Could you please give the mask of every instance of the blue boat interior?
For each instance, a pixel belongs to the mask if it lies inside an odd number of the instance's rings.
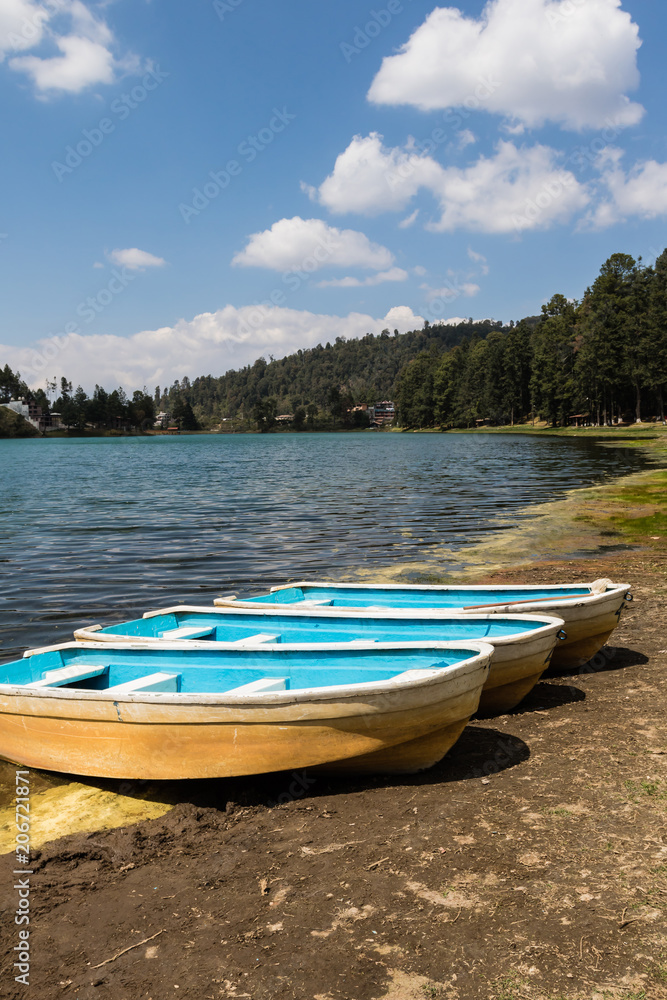
[[[83,644],[75,647],[55,649],[0,665],[0,684],[28,685],[33,689],[55,688],[88,691],[111,691],[119,695],[149,692],[256,694],[269,691],[292,690],[385,681],[408,671],[439,670],[476,655],[477,651],[465,648],[393,650],[388,651],[345,648],[324,651],[267,649],[263,650],[228,649],[169,649],[158,646],[141,649],[98,648]]]
[[[537,587],[492,590],[485,588],[462,591],[455,588],[439,590],[420,589],[412,590],[399,588],[390,590],[382,587],[365,587],[358,589],[346,589],[333,586],[318,586],[292,587],[243,599],[244,602],[295,605],[306,601],[310,607],[351,607],[387,610],[394,608],[457,608],[524,601],[528,602],[544,598],[572,598],[583,593],[590,594],[590,587],[578,586],[547,589]]]
[[[420,618],[384,619],[369,617],[352,618],[347,616],[318,618],[306,615],[244,614],[240,611],[232,613],[216,612],[177,611],[105,627],[101,633],[135,638],[154,638],[172,641],[193,640],[201,641],[278,643],[347,642],[358,640],[389,642],[415,641],[419,642],[497,639],[526,631],[533,631],[545,626],[543,621],[515,621],[500,616],[490,616],[486,619],[472,616],[440,620]]]

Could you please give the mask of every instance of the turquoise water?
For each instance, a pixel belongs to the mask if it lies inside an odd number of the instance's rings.
[[[600,483],[641,467],[641,457],[632,449],[599,447],[589,440],[503,436],[367,434],[237,435],[119,438],[0,440],[0,658],[7,659],[27,647],[68,640],[74,627],[86,623],[122,621],[173,603],[210,603],[215,596],[230,591],[249,595],[290,579],[349,579],[358,565],[384,567],[415,558],[442,544],[460,549],[517,519],[511,516],[526,504],[558,498],[569,488]]]

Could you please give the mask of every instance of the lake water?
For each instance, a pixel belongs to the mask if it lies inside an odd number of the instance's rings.
[[[0,658],[7,659],[27,647],[70,640],[73,627],[83,623],[120,621],[149,609],[182,602],[206,604],[222,592],[252,592],[292,578],[351,578],[357,565],[385,567],[418,557],[443,544],[459,549],[516,520],[508,516],[527,504],[559,498],[569,488],[598,484],[641,467],[642,459],[633,449],[599,447],[589,440],[492,435],[409,435],[367,434],[233,435],[118,438],[0,440]]]

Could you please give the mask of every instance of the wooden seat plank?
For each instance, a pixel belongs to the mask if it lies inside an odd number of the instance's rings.
[[[279,642],[281,638],[279,634],[258,633],[254,635],[233,641],[233,645],[245,647],[251,645],[273,642]]]
[[[286,690],[287,682],[287,678],[262,678],[231,689],[225,694],[241,695],[263,693]]]
[[[110,686],[107,690],[115,695],[139,692],[168,693],[178,692],[180,674],[171,674],[164,672],[158,672],[144,676],[116,685]]]
[[[207,626],[203,627],[191,626],[184,626],[177,628],[163,631],[159,634],[161,639],[178,640],[201,638],[211,634],[215,631],[215,626]]]
[[[58,668],[45,672],[43,678],[25,685],[31,688],[42,688],[52,686],[56,687],[101,676],[107,672],[108,665],[75,664],[67,667]]]

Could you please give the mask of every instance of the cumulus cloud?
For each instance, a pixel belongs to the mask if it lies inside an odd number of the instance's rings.
[[[148,252],[135,248],[128,248],[126,249],[115,249],[107,255],[109,261],[116,265],[121,266],[133,271],[142,271],[147,268],[164,266],[166,262],[163,258],[155,256]]]
[[[218,374],[253,363],[258,357],[269,354],[279,358],[296,351],[335,341],[336,337],[359,338],[370,332],[379,333],[383,328],[397,329],[401,332],[422,328],[424,319],[406,306],[394,306],[382,319],[356,312],[341,316],[262,305],[236,308],[229,305],[214,313],[205,313],[188,320],[182,319],[175,326],[140,332],[127,338],[106,334],[76,334],[45,339],[29,347],[0,345],[0,356],[33,387],[43,386],[46,375],[62,374],[91,392],[94,381],[109,388],[119,385],[130,391],[138,387],[170,384],[186,375],[191,378],[207,373]]]
[[[601,229],[634,218],[648,220],[667,216],[667,163],[660,163],[654,160],[638,162],[626,173],[621,164],[623,152],[613,148],[604,152],[599,159],[598,164],[601,174],[601,200],[582,223],[581,228]]]
[[[500,140],[492,157],[481,156],[466,167],[443,167],[431,157],[413,152],[410,141],[404,149],[384,147],[381,135],[373,133],[364,139],[356,135],[346,151],[337,158],[334,170],[317,191],[317,198],[332,211],[374,213],[378,211],[401,211],[422,188],[431,192],[440,205],[441,217],[426,227],[435,231],[465,230],[492,233],[502,233],[547,228],[555,223],[562,223],[588,204],[589,195],[573,174],[559,166],[559,153],[546,146],[519,147],[509,141]]]
[[[375,270],[388,269],[394,262],[394,256],[387,248],[372,242],[361,232],[349,229],[341,230],[330,226],[320,219],[305,219],[298,216],[289,219],[281,219],[269,229],[250,236],[245,248],[233,257],[232,264],[241,266],[265,268],[278,271],[296,270],[311,273],[324,267],[357,267]]]
[[[374,215],[387,211],[403,211],[421,187],[433,188],[437,183],[442,169],[432,158],[421,156],[410,140],[405,149],[384,147],[381,134],[374,132],[365,137],[355,135],[346,150],[337,157],[332,174],[318,188],[307,188],[312,199],[318,201],[334,213],[354,212],[366,215]]]
[[[0,61],[4,60],[6,54],[29,49],[39,44],[42,40],[44,33],[44,27],[50,16],[44,7],[30,0],[0,0]]]
[[[37,46],[48,37],[59,54],[47,55],[17,55],[10,59],[9,66],[14,70],[28,74],[40,95],[68,92],[78,93],[90,86],[113,83],[120,73],[139,70],[141,62],[133,54],[117,55],[114,35],[106,22],[95,16],[81,0],[52,0],[48,10],[25,0],[0,0],[0,50],[3,54],[28,50]]]
[[[411,105],[426,110],[466,107],[501,114],[533,128],[552,120],[571,130],[600,126],[610,119],[624,127],[638,123],[645,111],[640,104],[632,103],[627,95],[640,83],[636,55],[641,42],[631,15],[621,9],[621,0],[588,0],[578,3],[567,0],[489,0],[478,19],[467,17],[455,7],[436,7],[396,54],[385,58],[367,97],[376,104]]]
[[[375,286],[387,282],[400,282],[406,280],[408,276],[407,272],[401,268],[394,267],[389,270],[372,275],[364,279],[360,279],[355,277],[346,277],[339,279],[324,280],[317,283],[316,287],[320,288],[333,287],[362,287]]]

